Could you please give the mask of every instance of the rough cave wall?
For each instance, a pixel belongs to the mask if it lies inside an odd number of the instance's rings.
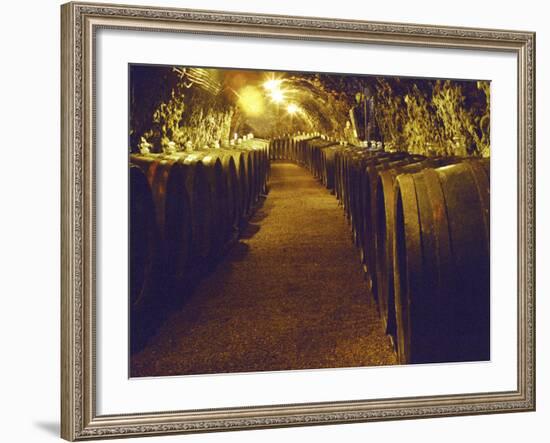
[[[231,123],[234,111],[233,107],[219,98],[199,89],[195,89],[193,92],[188,92],[186,106],[187,113],[183,113],[182,117],[178,122],[174,124],[173,134],[171,139],[181,146],[190,139],[194,146],[198,148],[208,147],[212,147],[215,142],[226,143],[230,136],[230,131]]]
[[[383,141],[387,149],[430,155],[490,156],[490,83],[486,81],[465,81],[333,75],[325,74],[283,73],[285,98],[283,105],[270,102],[261,86],[266,76],[264,72],[131,65],[130,116],[130,147],[133,152],[138,152],[142,137],[150,143],[152,152],[163,152],[170,142],[181,150],[189,140],[195,148],[211,147],[217,142],[225,145],[235,132],[240,135],[252,132],[258,137],[269,138],[302,132],[317,132],[355,145],[366,139]],[[247,87],[255,90],[254,102],[262,112],[247,112],[247,107],[240,104],[240,94]],[[287,112],[288,103],[296,103],[298,111],[291,113]]]
[[[469,81],[334,75],[324,74],[298,75],[294,81],[302,92],[301,97],[308,115],[307,127],[300,130],[320,132],[355,145],[366,139],[384,142],[386,149],[407,151],[425,155],[449,155],[486,157],[490,156],[490,81]]]
[[[162,152],[170,142],[174,142],[177,149],[182,149],[187,141],[191,141],[194,147],[212,146],[217,141],[227,141],[229,138],[231,122],[235,107],[221,94],[220,85],[216,83],[216,71],[212,70],[211,84],[202,83],[197,77],[183,77],[171,67],[143,66],[131,66],[130,115],[130,148],[132,152],[138,152],[142,137],[151,145],[150,152]]]
[[[383,142],[390,148],[428,155],[490,156],[490,85],[489,81],[463,81],[386,78],[378,78],[374,93],[376,122]]]

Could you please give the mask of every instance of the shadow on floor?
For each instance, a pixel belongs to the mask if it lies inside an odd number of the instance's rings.
[[[220,263],[224,262],[224,272],[231,272],[231,263],[244,261],[249,253],[249,246],[239,239],[250,240],[262,229],[258,223],[268,215],[269,209],[264,207],[265,198],[261,198],[255,207],[254,214],[241,225],[241,233],[237,239],[226,247],[222,254],[209,262],[200,264],[189,271],[184,278],[176,281],[161,281],[157,292],[163,296],[149,302],[138,311],[131,313],[131,324],[130,353],[134,354],[142,350],[163,324],[171,313],[182,308],[189,300],[196,296],[195,291],[198,284],[219,270]]]
[[[256,235],[259,231],[261,228],[259,224],[255,224],[249,223],[246,228],[242,233],[239,238],[246,239],[250,239]]]
[[[46,422],[34,422],[34,427],[35,427],[42,430],[46,433],[51,435],[58,436],[60,435],[60,424],[57,422],[50,422],[44,421]]]

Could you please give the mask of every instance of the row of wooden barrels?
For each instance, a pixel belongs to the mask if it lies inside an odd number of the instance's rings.
[[[130,189],[130,301],[132,307],[137,309],[153,297],[159,297],[164,291],[158,288],[195,274],[211,266],[227,247],[237,239],[244,222],[253,212],[262,195],[266,193],[269,170],[268,141],[253,138],[233,149],[211,149],[189,153],[130,155],[129,185]]]
[[[393,341],[400,363],[427,363],[489,360],[490,356],[490,164],[489,159],[446,157],[427,157],[400,152],[392,153],[336,144],[325,138],[297,136],[271,142],[285,146],[286,159],[294,161],[310,170],[339,200],[350,223],[353,240],[358,247],[368,286],[375,297],[383,324]]]

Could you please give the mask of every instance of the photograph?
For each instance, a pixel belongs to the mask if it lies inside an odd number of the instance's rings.
[[[491,81],[487,79],[431,78],[344,72],[312,72],[128,63],[128,362],[129,378],[308,370],[420,364],[440,364],[491,361],[490,213]]]

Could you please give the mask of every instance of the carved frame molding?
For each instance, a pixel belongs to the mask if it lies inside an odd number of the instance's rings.
[[[62,5],[61,62],[62,89],[61,106],[62,174],[61,211],[62,263],[61,326],[62,355],[61,360],[61,436],[70,441],[102,438],[357,422],[525,411],[535,410],[535,34],[531,32],[465,28],[257,14],[82,3],[75,2]],[[514,52],[518,59],[518,381],[517,391],[457,395],[301,404],[106,416],[97,416],[95,410],[95,222],[94,118],[95,114],[94,33],[101,28],[165,32],[179,32],[295,39],[470,49]]]

